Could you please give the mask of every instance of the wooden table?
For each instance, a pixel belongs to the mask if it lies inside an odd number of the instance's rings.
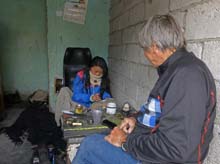
[[[77,115],[75,114],[71,115],[63,114],[62,119],[61,117],[62,129],[64,134],[64,138],[69,140],[73,143],[78,143],[82,141],[78,138],[83,138],[88,135],[96,133],[106,133],[106,135],[109,131],[109,129],[108,127],[101,124],[95,125],[93,124],[92,119],[91,112],[87,112],[89,113],[79,115],[78,113]],[[119,124],[123,118],[121,114],[119,113],[114,114],[116,115],[111,115],[104,113],[102,120],[107,119],[117,124]],[[75,123],[80,125],[77,125],[73,126],[72,123]]]
[[[73,114],[69,115],[67,114],[63,114],[61,118],[62,129],[64,134],[64,138],[65,140],[66,138],[68,147],[72,144],[80,144],[84,137],[89,136],[87,135],[98,133],[102,133],[107,135],[110,131],[110,129],[106,126],[102,125],[101,123],[97,125],[93,125],[92,121],[92,117],[90,112],[88,112],[88,113],[80,115]],[[121,114],[119,113],[114,114],[116,115],[111,115],[104,113],[102,120],[107,119],[117,124],[119,124],[123,118]],[[71,123],[82,123],[82,125],[72,126]],[[67,164],[69,164],[70,163],[69,156],[67,159]]]

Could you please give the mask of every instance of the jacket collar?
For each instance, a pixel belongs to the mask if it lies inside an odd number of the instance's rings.
[[[181,56],[186,54],[186,52],[187,52],[185,48],[179,48],[181,49],[177,49],[166,61],[157,68],[158,75],[161,76],[167,69],[167,68],[180,58]]]

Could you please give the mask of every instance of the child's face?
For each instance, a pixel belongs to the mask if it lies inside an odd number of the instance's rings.
[[[92,74],[98,76],[102,76],[103,74],[103,69],[100,67],[98,66],[94,66],[90,68],[90,70]]]

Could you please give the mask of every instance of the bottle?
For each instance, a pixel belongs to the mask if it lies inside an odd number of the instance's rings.
[[[40,161],[39,154],[38,150],[34,150],[33,154],[32,163],[33,164],[40,164]]]
[[[55,164],[55,154],[53,152],[52,164]]]
[[[75,113],[78,114],[82,114],[83,110],[83,106],[81,104],[77,104],[75,107]]]
[[[51,145],[49,145],[48,148],[48,157],[51,163],[52,163],[54,155],[54,147]]]
[[[48,155],[48,151],[47,146],[43,144],[44,145],[41,145],[38,149],[40,159],[40,163],[43,164],[51,164],[51,162],[49,160]]]

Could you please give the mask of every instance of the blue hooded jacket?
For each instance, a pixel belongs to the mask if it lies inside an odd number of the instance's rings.
[[[83,70],[81,71],[79,71],[73,81],[73,89],[72,87],[73,93],[72,100],[84,106],[89,107],[93,103],[90,99],[91,96],[95,94],[100,93],[101,87],[99,86],[92,86],[92,84],[89,88],[85,88],[85,85],[86,75]],[[105,91],[102,96],[101,99],[111,98],[111,95]]]

